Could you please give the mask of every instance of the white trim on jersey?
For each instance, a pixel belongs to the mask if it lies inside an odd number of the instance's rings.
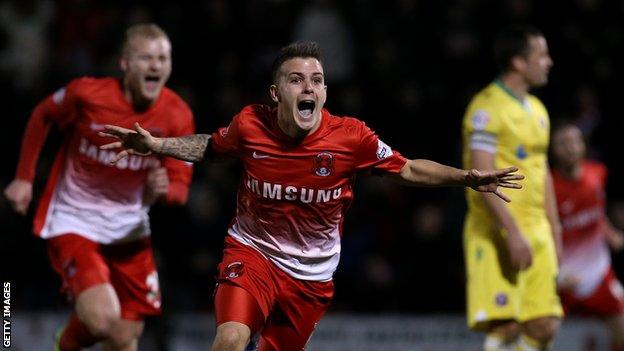
[[[591,296],[599,286],[608,272],[611,265],[610,251],[602,236],[596,235],[589,240],[584,241],[576,246],[566,249],[561,264],[558,279],[563,280],[568,277],[579,278],[579,283],[575,288],[573,292],[577,297],[582,298]]]
[[[331,251],[326,251],[319,247],[303,248],[298,244],[285,245],[277,242],[267,233],[252,235],[245,231],[238,218],[234,222],[234,223],[228,230],[228,234],[238,241],[255,249],[286,273],[293,278],[310,281],[331,281],[339,262],[341,247],[338,227],[333,228],[325,246],[323,247],[330,247]],[[259,238],[267,238],[265,241]]]
[[[135,240],[151,234],[148,213],[149,207],[138,203],[123,203],[110,199],[106,199],[89,194],[89,190],[75,184],[70,173],[74,170],[73,160],[69,157],[65,168],[60,176],[50,200],[44,224],[40,234],[42,238],[46,239],[69,233],[77,234],[92,241],[103,244],[110,244]],[[141,198],[139,193],[136,198]]]
[[[483,151],[494,154],[497,150],[498,139],[496,135],[488,132],[482,131],[475,131],[470,135],[469,140],[469,144],[470,150],[476,150]]]

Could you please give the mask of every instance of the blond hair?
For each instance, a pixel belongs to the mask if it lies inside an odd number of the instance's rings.
[[[164,30],[156,24],[152,23],[145,23],[141,24],[137,24],[130,27],[126,30],[124,39],[122,47],[122,56],[127,56],[131,49],[131,44],[132,40],[138,37],[150,39],[154,39],[163,38],[170,41],[168,36]]]

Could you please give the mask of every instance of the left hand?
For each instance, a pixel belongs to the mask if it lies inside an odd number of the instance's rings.
[[[167,194],[169,187],[169,180],[168,176],[167,169],[163,167],[158,167],[150,170],[146,178],[145,187],[143,197],[143,203],[147,205],[152,205],[158,198]]]
[[[479,192],[489,192],[493,193],[502,199],[507,202],[511,202],[510,198],[500,191],[499,187],[518,189],[523,187],[515,181],[524,179],[524,175],[514,173],[518,171],[518,167],[510,167],[505,169],[487,170],[488,171],[473,169],[469,170],[466,175],[466,185]]]
[[[618,252],[622,251],[624,248],[624,233],[616,228],[608,221],[605,226],[606,235],[606,239],[609,246],[613,251]]]
[[[104,125],[105,131],[97,133],[103,137],[110,137],[118,140],[118,141],[100,146],[100,149],[107,150],[122,148],[124,149],[118,153],[111,159],[110,163],[112,164],[132,154],[141,155],[147,155],[162,150],[162,139],[153,137],[148,131],[144,129],[136,122],[134,125],[134,130],[124,128],[112,125]]]

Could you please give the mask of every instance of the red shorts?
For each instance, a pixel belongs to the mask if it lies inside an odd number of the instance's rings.
[[[119,299],[121,308],[121,318],[131,320],[142,320],[144,316],[160,314],[161,299],[158,278],[152,252],[150,237],[128,243],[113,245],[103,245],[92,241],[76,234],[65,234],[47,240],[47,245],[52,267],[61,277],[63,281],[63,291],[73,299],[86,289],[95,285],[108,283],[112,285]]]
[[[259,350],[303,350],[317,324],[331,303],[334,289],[333,281],[324,282],[308,281],[292,278],[254,249],[239,242],[228,235],[225,240],[224,258],[219,267],[218,283],[215,295],[215,312],[217,325],[230,321],[240,322],[249,326],[252,331],[252,335],[261,330],[259,345]]]
[[[624,292],[620,283],[617,279],[614,271],[611,267],[603,280],[593,294],[584,298],[579,298],[567,291],[560,291],[561,300],[566,313],[578,314],[586,316],[607,317],[619,314],[624,313]]]

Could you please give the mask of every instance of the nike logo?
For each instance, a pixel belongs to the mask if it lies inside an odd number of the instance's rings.
[[[91,130],[97,131],[101,131],[105,130],[104,124],[100,124],[93,122],[91,122],[90,127]]]
[[[268,155],[260,154],[255,151],[254,151],[252,155],[254,159],[261,159],[271,157]]]

